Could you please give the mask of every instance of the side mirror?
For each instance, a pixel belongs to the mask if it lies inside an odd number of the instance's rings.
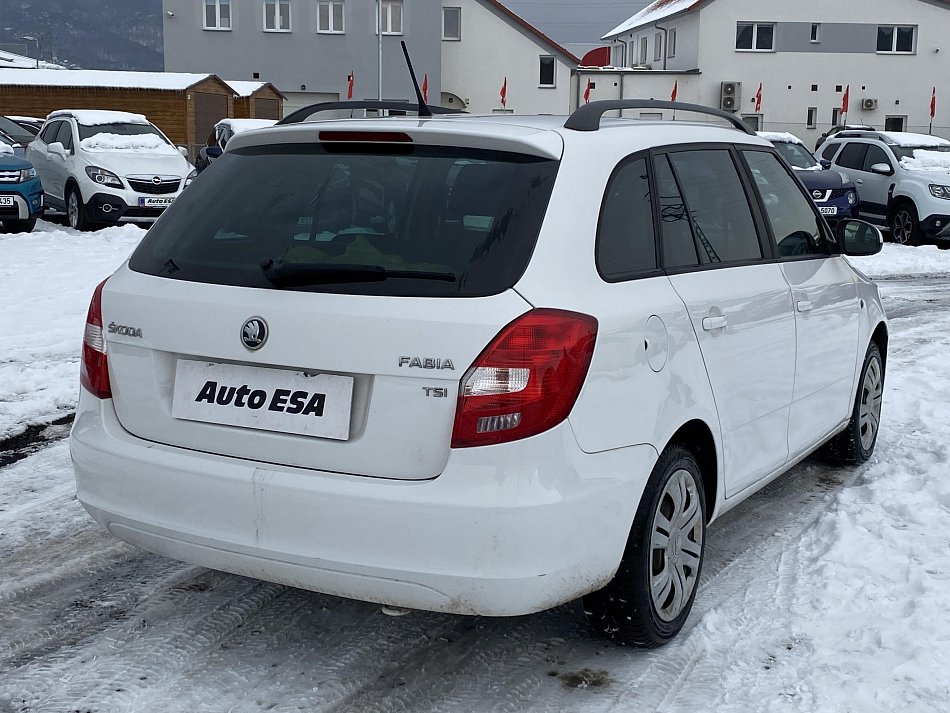
[[[219,147],[215,146],[208,146],[204,151],[206,156],[210,161],[219,157],[223,154],[223,150]]]
[[[177,147],[179,152],[182,156],[183,157],[187,159],[189,156],[189,152],[187,148],[183,146],[179,146]]]
[[[894,171],[892,167],[888,164],[883,162],[874,164],[870,167],[870,171],[876,174],[888,176],[893,175]]]
[[[56,141],[48,145],[48,149],[49,153],[55,154],[64,157],[66,156],[66,152],[65,148],[61,142]]]
[[[864,221],[858,220],[842,220],[837,224],[835,232],[837,240],[843,254],[856,257],[873,255],[879,253],[883,246],[883,236],[879,228]]]
[[[831,168],[832,163],[830,160],[826,159],[821,159],[820,158],[819,163],[823,169],[827,170]]]

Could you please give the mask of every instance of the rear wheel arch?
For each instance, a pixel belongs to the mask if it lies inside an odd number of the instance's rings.
[[[693,419],[680,427],[673,435],[661,451],[661,453],[674,445],[679,445],[691,452],[695,458],[700,468],[706,502],[706,515],[707,521],[711,518],[715,508],[719,491],[719,475],[718,456],[715,439],[712,431],[706,423],[699,419]]]

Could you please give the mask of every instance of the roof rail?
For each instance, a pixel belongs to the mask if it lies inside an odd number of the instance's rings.
[[[312,115],[320,112],[338,110],[381,110],[410,112],[417,113],[420,108],[419,104],[408,102],[372,100],[351,100],[319,103],[308,106],[295,111],[278,122],[278,126],[305,122]],[[432,106],[428,106],[429,110],[434,114],[462,114],[467,112],[459,110]]]
[[[664,109],[686,111],[710,115],[728,121],[737,129],[755,137],[755,132],[744,122],[732,114],[714,108],[693,104],[665,101],[633,99],[631,100],[609,100],[595,101],[580,107],[571,115],[565,124],[565,128],[580,131],[599,131],[601,119],[606,112],[614,110],[635,109]]]

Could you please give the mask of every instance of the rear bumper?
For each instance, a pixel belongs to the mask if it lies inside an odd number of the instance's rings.
[[[159,445],[128,435],[117,421],[111,400],[99,401],[84,391],[70,441],[80,500],[94,518],[118,538],[157,553],[204,566],[335,595],[403,607],[462,614],[506,616],[536,612],[567,602],[605,585],[616,572],[642,491],[658,455],[652,446],[638,446],[597,454],[581,453],[567,423],[537,437],[509,445],[453,451],[443,475],[430,481],[396,481],[281,467]]]

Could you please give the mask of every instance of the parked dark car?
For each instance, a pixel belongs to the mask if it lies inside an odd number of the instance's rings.
[[[205,146],[200,149],[195,162],[196,169],[199,173],[209,166],[212,162],[222,154],[228,142],[234,135],[255,129],[266,128],[274,125],[277,121],[260,119],[240,119],[230,118],[219,121],[215,126]]]
[[[0,116],[0,131],[14,141],[14,144],[18,144],[24,148],[35,138],[35,134],[30,132],[19,124],[5,116]],[[7,143],[11,142],[3,140]]]
[[[33,117],[17,116],[7,116],[7,118],[11,120],[35,136],[38,134],[46,120]]]
[[[854,124],[850,124],[846,125],[840,125],[832,127],[829,131],[822,134],[817,141],[814,149],[816,153],[820,148],[827,138],[831,137],[842,131],[861,131],[859,130],[875,131],[874,127],[866,125]]]
[[[854,183],[845,180],[838,172],[825,170],[809,152],[803,142],[790,133],[766,132],[757,133],[772,142],[778,152],[795,171],[796,175],[804,185],[821,213],[829,223],[834,223],[843,218],[858,218],[859,199]]]

